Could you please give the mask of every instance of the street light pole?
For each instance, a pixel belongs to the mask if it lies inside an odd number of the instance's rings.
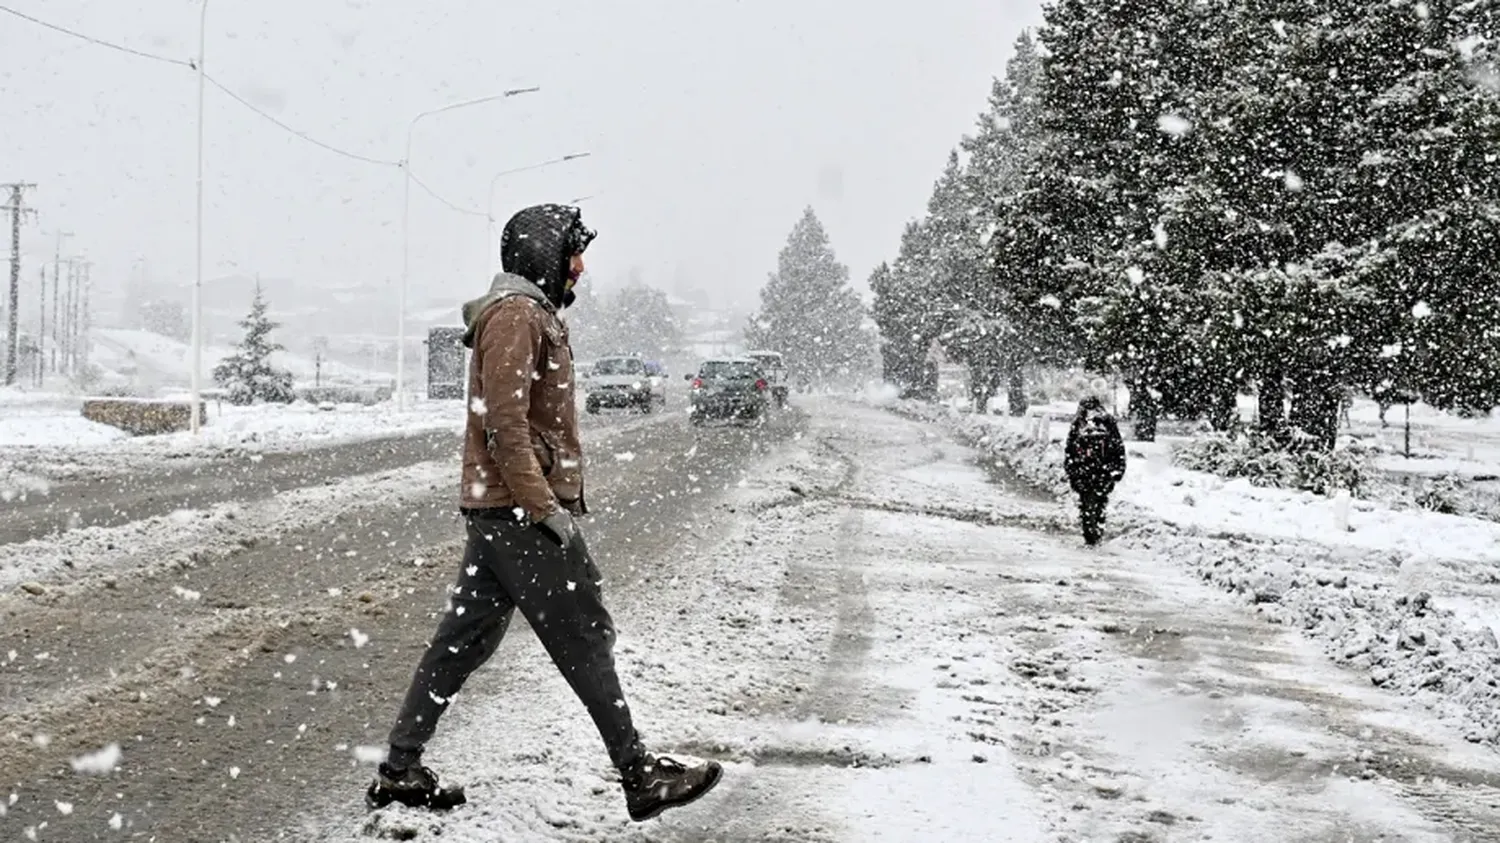
[[[492,178],[489,184],[486,207],[487,225],[490,236],[490,246],[489,255],[492,260],[497,250],[495,239],[496,220],[494,214],[494,201],[495,191],[498,181],[505,176],[555,165],[591,156],[590,151],[571,154],[530,165],[504,170],[496,173]]]
[[[406,138],[405,154],[401,163],[404,174],[402,226],[403,252],[399,299],[396,375],[394,390],[398,410],[405,408],[404,384],[406,321],[409,279],[409,213],[411,182],[410,161],[415,127],[422,118],[440,113],[508,98],[516,95],[538,91],[539,87],[509,90],[498,94],[454,103],[419,113],[410,121]]]
[[[194,436],[200,432],[202,422],[200,410],[203,333],[202,314],[203,252],[203,215],[204,195],[203,182],[204,160],[204,128],[206,21],[208,0],[201,0],[199,50],[197,64],[198,87],[197,126],[196,219],[196,263],[195,280],[192,295],[192,347],[190,429]]]

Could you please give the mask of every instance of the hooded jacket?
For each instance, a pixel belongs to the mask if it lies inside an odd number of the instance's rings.
[[[562,206],[540,206],[522,211],[507,224],[502,240],[502,265],[507,269],[494,277],[489,292],[463,305],[464,344],[472,349],[469,376],[469,402],[463,451],[460,505],[467,510],[512,509],[525,518],[538,522],[562,508],[581,515],[587,511],[583,493],[582,450],[578,434],[573,361],[567,327],[559,317],[558,306],[565,306],[568,258],[582,249],[568,227],[581,225],[575,208],[570,215],[552,211]]]
[[[1080,495],[1107,496],[1123,476],[1126,468],[1126,454],[1122,438],[1115,420],[1096,399],[1084,399],[1070,427],[1065,450],[1064,468],[1074,492]]]

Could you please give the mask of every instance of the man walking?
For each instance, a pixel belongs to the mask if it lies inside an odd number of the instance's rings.
[[[1105,513],[1109,496],[1125,473],[1126,453],[1116,420],[1105,411],[1101,399],[1090,395],[1080,402],[1066,441],[1064,468],[1072,489],[1079,496],[1082,533],[1086,544],[1093,546],[1101,540]]]
[[[630,817],[639,822],[701,797],[717,784],[723,772],[718,762],[655,755],[644,751],[622,692],[613,659],[614,624],[602,601],[600,574],[573,516],[586,514],[571,348],[559,311],[574,301],[573,288],[584,270],[583,253],[596,234],[583,226],[576,207],[544,204],[523,209],[508,221],[501,238],[501,270],[484,296],[464,304],[465,345],[472,349],[460,503],[467,530],[467,545],[449,607],[419,663],[390,737],[390,752],[365,796],[371,808],[397,803],[443,810],[466,802],[462,788],[441,788],[436,775],[419,761],[439,719],[471,673],[493,656],[518,608],[596,724],[621,779]]]

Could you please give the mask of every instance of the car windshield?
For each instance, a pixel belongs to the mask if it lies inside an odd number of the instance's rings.
[[[593,374],[602,376],[621,375],[634,375],[643,373],[644,369],[643,362],[637,359],[624,358],[598,361],[594,366]]]
[[[749,362],[729,361],[711,361],[703,364],[700,370],[700,377],[715,379],[750,379],[759,377],[759,370],[757,365]]]

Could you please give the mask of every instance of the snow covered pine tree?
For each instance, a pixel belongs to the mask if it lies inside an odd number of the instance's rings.
[[[267,316],[268,307],[261,287],[257,282],[250,312],[239,324],[246,332],[233,354],[221,360],[211,373],[215,382],[227,391],[227,400],[236,405],[247,405],[259,402],[288,403],[295,399],[291,372],[272,365],[271,356],[284,348],[270,339],[270,333],[280,326]]]

